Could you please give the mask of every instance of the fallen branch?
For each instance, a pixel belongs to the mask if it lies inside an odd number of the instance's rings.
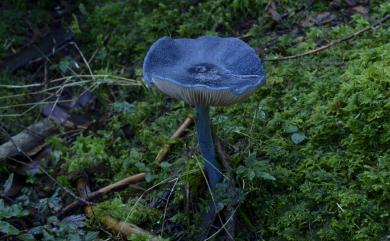
[[[119,221],[107,215],[107,216],[98,217],[99,221],[100,222],[108,229],[112,231],[117,232],[127,237],[133,234],[143,234],[148,236],[152,238],[149,240],[155,240],[157,239],[150,234],[150,233],[135,225],[130,223]],[[86,180],[82,178],[81,178],[77,180],[77,189],[79,193],[79,194],[82,198],[87,199],[89,198],[90,194],[92,194]],[[94,215],[94,210],[93,206],[84,206],[84,212],[85,212],[87,216],[93,217]]]
[[[184,121],[175,132],[171,137],[172,141],[173,140],[177,139],[183,136],[186,130],[187,129],[194,124],[194,119],[191,117],[187,117]],[[159,152],[155,159],[156,162],[158,163],[162,161],[167,155],[171,148],[172,144],[166,144]]]
[[[370,26],[364,28],[347,36],[340,39],[334,41],[330,43],[312,50],[311,50],[294,55],[290,56],[284,56],[270,59],[266,58],[262,60],[264,61],[279,61],[290,60],[298,58],[317,53],[332,47],[336,45],[351,39],[364,33],[368,31],[370,31],[381,25],[390,19],[390,15],[386,15],[385,17]]]
[[[18,134],[10,138],[13,139],[0,145],[0,162],[7,158],[12,157],[23,152],[28,152],[34,148],[38,146],[43,142],[45,138],[52,134],[56,128],[56,124],[52,121],[48,119],[44,119],[40,121],[31,125]]]
[[[140,174],[133,175],[123,179],[117,182],[104,187],[96,191],[89,193],[89,194],[86,200],[92,201],[110,192],[122,189],[131,184],[137,183],[144,180],[145,178],[145,173],[138,173]],[[60,216],[64,216],[78,207],[83,205],[84,203],[78,200],[76,200],[67,206],[63,209]]]

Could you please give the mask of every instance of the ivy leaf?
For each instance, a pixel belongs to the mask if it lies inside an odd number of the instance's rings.
[[[70,67],[70,61],[67,59],[63,59],[59,62],[58,66],[61,71],[61,72],[66,73],[67,73]]]
[[[34,236],[35,235],[33,235],[29,233],[23,233],[25,234],[18,235],[17,238],[23,241],[34,241],[36,240]]]
[[[259,118],[261,122],[262,120],[262,122],[266,120],[266,113],[264,111],[260,111],[259,114]]]
[[[5,233],[7,235],[19,235],[20,233],[20,231],[15,227],[9,223],[4,221],[1,221],[0,219],[0,231],[1,233]]]
[[[134,105],[126,101],[122,101],[124,102],[115,102],[113,105],[114,112],[115,111],[119,113],[133,113],[134,111]]]
[[[29,214],[28,210],[23,209],[23,207],[19,204],[14,204],[10,206],[5,206],[4,201],[3,199],[0,199],[0,219],[5,218],[20,217],[29,215]]]
[[[240,176],[251,181],[256,178],[260,178],[261,179],[273,181],[277,179],[270,174],[269,173],[271,169],[271,166],[269,162],[264,160],[259,160],[257,159],[255,154],[252,154],[248,156],[248,158],[244,161],[244,165],[241,165],[238,167],[236,172],[238,176]]]
[[[88,11],[86,9],[85,5],[82,3],[79,4],[79,9],[80,13],[86,16],[88,15]]]
[[[85,240],[86,241],[93,241],[97,239],[99,234],[99,232],[91,231],[92,232],[88,232],[85,236],[84,238]]]
[[[306,138],[306,136],[302,133],[295,133],[291,135],[291,140],[292,140],[294,144],[299,144],[305,140]]]
[[[153,176],[151,173],[146,173],[145,176],[145,181],[149,183],[150,182],[152,181],[154,177]]]
[[[5,182],[3,186],[3,192],[6,193],[11,189],[13,181],[14,174],[12,173],[11,173]]]
[[[291,134],[291,133],[295,133],[298,132],[298,127],[294,125],[289,125],[291,126],[287,126],[285,129],[285,132]]]
[[[276,179],[275,177],[266,172],[260,172],[259,171],[258,176],[266,180],[270,180],[275,181]]]
[[[167,170],[173,165],[171,163],[167,162],[162,162],[161,161],[160,166],[163,170]]]

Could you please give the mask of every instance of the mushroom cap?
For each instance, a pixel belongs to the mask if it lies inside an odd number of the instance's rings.
[[[226,106],[240,101],[245,98],[257,88],[261,86],[265,83],[265,73],[260,60],[253,48],[238,38],[225,38],[213,36],[204,36],[196,39],[190,39],[184,38],[176,39],[172,39],[168,37],[162,37],[153,44],[149,50],[144,60],[143,71],[145,81],[148,87],[156,87],[164,93],[174,98],[180,99],[192,105],[213,106]]]

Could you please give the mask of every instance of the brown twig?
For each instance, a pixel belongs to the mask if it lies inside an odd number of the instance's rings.
[[[349,40],[368,31],[370,31],[381,25],[390,19],[390,15],[386,15],[386,16],[370,26],[364,28],[360,30],[342,38],[329,43],[329,44],[324,45],[315,49],[300,53],[295,55],[289,56],[284,56],[270,59],[266,58],[262,60],[264,61],[279,61],[290,60],[298,58],[317,53],[332,47],[336,45]]]
[[[115,232],[117,232],[127,237],[133,234],[144,234],[151,237],[153,236],[150,233],[135,225],[130,223],[119,221],[107,215],[99,217],[99,222],[101,222],[106,228]],[[86,199],[88,199],[90,194],[92,194],[86,180],[83,178],[81,178],[77,180],[77,189],[78,191],[80,196]],[[94,210],[93,206],[84,206],[84,212],[85,212],[87,216],[93,216],[94,214]],[[154,241],[155,238],[150,239]]]
[[[145,173],[138,173],[140,174],[133,175],[114,183],[99,189],[99,190],[89,193],[88,198],[87,200],[91,201],[96,199],[108,193],[113,191],[122,189],[131,184],[137,183],[144,180],[145,178]],[[72,211],[78,207],[83,205],[83,203],[79,201],[76,200],[64,208],[61,213],[61,217]]]
[[[173,140],[177,139],[183,136],[186,130],[187,129],[194,124],[194,119],[191,117],[187,117],[184,121],[175,132],[171,137],[172,141]],[[172,144],[167,144],[162,148],[161,148],[158,154],[155,159],[156,162],[158,163],[162,161],[167,155],[171,148]]]

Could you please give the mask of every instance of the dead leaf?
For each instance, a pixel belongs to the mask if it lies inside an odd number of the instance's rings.
[[[307,16],[304,20],[299,23],[299,25],[306,28],[306,27],[310,27],[314,25],[316,23],[315,18],[311,16]]]
[[[43,149],[46,145],[46,143],[43,143],[39,144],[35,146],[31,149],[26,152],[26,153],[28,156],[32,156],[35,155]]]
[[[47,166],[49,154],[53,151],[51,147],[46,145],[37,155],[32,158],[34,160],[31,162],[29,162],[23,165],[19,170],[23,175],[30,175],[32,176],[36,174],[41,172],[41,162],[46,164]]]
[[[321,12],[323,13],[319,13],[315,18],[316,23],[317,25],[321,25],[332,22],[332,21],[336,19],[336,16],[330,12]]]
[[[358,4],[356,0],[344,0],[345,3],[350,7],[356,6]]]
[[[369,11],[368,7],[360,5],[353,7],[352,9],[356,12],[361,14],[365,16],[368,15]]]
[[[267,5],[266,9],[265,9],[270,15],[272,19],[276,22],[280,22],[282,19],[281,15],[277,12],[276,7],[276,5],[274,1],[272,0],[270,0]]]
[[[41,112],[44,116],[49,118],[49,119],[53,120],[58,123],[64,123],[70,116],[70,114],[61,107],[50,103],[50,104],[45,105],[42,109]]]
[[[35,161],[27,163],[21,167],[19,171],[20,173],[25,175],[34,176],[36,174],[41,172],[41,166],[39,161],[37,160],[33,160]]]
[[[334,0],[330,2],[329,6],[333,8],[337,8],[336,9],[340,8],[341,4],[341,0]]]
[[[9,190],[4,191],[3,195],[10,198],[16,196],[23,187],[25,183],[26,179],[26,177],[15,172],[13,178],[12,183],[8,189]]]
[[[318,14],[315,16],[309,16],[304,20],[300,22],[300,25],[303,27],[310,27],[314,25],[323,25],[331,22],[335,20],[336,18],[336,17],[333,13],[326,11],[328,12],[323,12]]]
[[[96,97],[92,95],[92,93],[88,91],[86,91],[78,98],[76,102],[72,108],[77,109],[86,107],[93,103],[96,99]]]

